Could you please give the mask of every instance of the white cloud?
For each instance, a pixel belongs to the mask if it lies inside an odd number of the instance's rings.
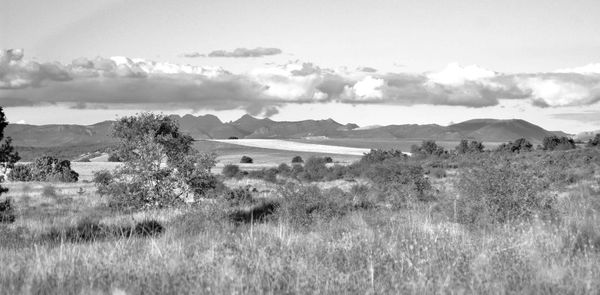
[[[479,81],[479,80],[491,78],[496,76],[495,72],[482,68],[476,65],[462,66],[457,63],[452,63],[442,70],[438,72],[434,72],[426,75],[430,82],[446,85],[457,86],[463,84],[468,81]]]

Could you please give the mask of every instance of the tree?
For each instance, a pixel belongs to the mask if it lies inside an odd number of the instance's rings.
[[[193,139],[189,136],[181,133],[176,122],[169,117],[150,113],[143,113],[136,116],[120,118],[113,126],[113,136],[119,139],[117,153],[124,164],[115,170],[109,184],[97,183],[99,189],[112,196],[112,204],[127,209],[134,209],[172,206],[204,195],[210,190],[216,188],[217,180],[211,173],[211,169],[216,163],[216,156],[212,154],[204,154],[200,153],[192,147]]]
[[[292,159],[291,163],[293,164],[296,163],[303,163],[304,161],[301,156],[294,156]]]
[[[588,147],[596,147],[600,146],[600,133],[598,134],[596,134],[595,137],[590,139],[587,144]]]
[[[411,151],[413,154],[427,156],[441,156],[447,153],[444,149],[443,147],[437,145],[435,141],[431,140],[426,140],[422,142],[421,146],[417,146],[415,145],[411,146]]]
[[[5,174],[8,169],[14,168],[14,165],[20,158],[18,154],[14,149],[11,138],[7,137],[0,145],[0,166]],[[15,218],[13,208],[12,208],[10,199],[6,199],[6,200],[0,203],[0,222],[13,222]],[[0,141],[4,140],[4,130],[8,124],[2,107],[0,107]],[[0,185],[0,195],[4,193],[8,192],[8,188],[6,188]],[[3,177],[0,182],[4,181]]]
[[[532,151],[533,146],[527,139],[523,138],[519,138],[514,142],[503,143],[497,147],[496,151],[501,152],[510,152],[515,153],[528,152]]]
[[[543,139],[542,148],[544,150],[550,150],[548,151],[557,150],[563,150],[574,149],[576,148],[574,140],[572,138],[564,137],[552,136],[548,136]]]
[[[251,157],[247,156],[242,156],[240,162],[241,163],[253,163],[253,159]]]
[[[484,146],[481,142],[472,140],[472,141],[465,140],[463,139],[457,146],[455,149],[458,154],[480,153],[484,151]]]

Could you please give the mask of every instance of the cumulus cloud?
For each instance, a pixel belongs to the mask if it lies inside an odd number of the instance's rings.
[[[282,50],[277,48],[268,48],[259,47],[252,49],[242,48],[238,48],[232,51],[218,50],[210,52],[207,56],[210,57],[233,57],[237,58],[256,57],[268,56],[273,55],[277,55],[282,53]]]
[[[355,70],[322,68],[314,64],[295,61],[281,65],[269,64],[244,73],[235,74],[218,67],[204,67],[152,61],[139,58],[115,57],[78,58],[67,64],[26,61],[22,50],[7,50],[0,53],[0,104],[7,106],[28,106],[40,104],[68,103],[74,108],[127,107],[143,108],[147,107],[207,109],[221,110],[242,108],[253,114],[273,115],[281,105],[293,103],[324,102],[395,104],[408,105],[421,104],[478,107],[494,106],[507,99],[527,100],[534,105],[542,107],[556,107],[590,105],[600,101],[600,74],[595,73],[593,66],[561,70],[549,73],[532,73],[509,74],[499,73],[476,66],[462,66],[454,63],[437,72],[419,73],[383,73],[362,69]]]

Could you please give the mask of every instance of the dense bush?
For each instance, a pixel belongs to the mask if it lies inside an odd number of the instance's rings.
[[[292,164],[303,163],[304,161],[301,156],[294,156],[291,161]]]
[[[252,193],[249,186],[245,187],[240,187],[228,190],[224,195],[225,200],[231,205],[234,206],[242,205],[251,203],[253,199],[252,197]]]
[[[370,165],[370,164],[382,162],[389,159],[402,159],[407,157],[402,151],[394,149],[390,150],[371,149],[369,153],[364,154],[360,161],[361,164]]]
[[[13,206],[12,207],[12,202],[10,198],[5,199],[7,200],[1,201],[0,202],[0,223],[10,223],[14,222],[16,218]]]
[[[319,181],[324,179],[328,171],[325,158],[312,156],[308,158],[304,165],[304,171],[298,175],[298,178],[304,181]]]
[[[70,161],[66,160],[62,160],[49,156],[44,156],[34,160],[32,163],[25,165],[16,165],[9,175],[9,179],[16,181],[46,181],[69,182],[77,182],[79,174],[72,170]]]
[[[33,178],[30,165],[18,164],[13,168],[8,175],[8,179],[11,181],[22,181],[26,182],[29,181],[33,181]]]
[[[224,176],[229,178],[238,176],[239,172],[240,174],[240,169],[238,165],[230,164],[226,164],[223,168],[222,173]]]
[[[472,140],[472,141],[465,140],[461,140],[459,144],[457,145],[455,149],[458,154],[463,154],[480,153],[484,151],[484,146],[481,142]]]
[[[122,160],[116,152],[110,152],[108,158],[108,162],[122,162]]]
[[[535,171],[528,166],[504,164],[502,166],[488,165],[461,171],[456,187],[461,195],[454,206],[455,211],[453,213],[455,220],[464,224],[479,226],[484,226],[490,224],[511,222],[530,218],[534,216],[547,217],[552,217],[555,199],[553,195],[546,190],[550,184]]]
[[[515,153],[528,152],[532,151],[533,146],[528,140],[524,138],[519,138],[521,139],[518,139],[514,142],[503,143],[497,147],[496,151],[501,152],[510,152]]]
[[[253,159],[250,157],[246,156],[242,156],[240,162],[241,163],[253,163]]]
[[[431,184],[424,174],[424,170],[420,165],[389,160],[384,162],[372,165],[365,174],[366,177],[374,183],[375,187],[387,201],[397,208],[404,207],[413,201],[426,201],[432,198],[431,191]]]
[[[328,163],[333,163],[333,158],[328,156],[327,156],[325,157],[324,158],[325,162]]]
[[[275,168],[264,168],[260,170],[256,170],[248,172],[248,177],[253,178],[262,179],[266,181],[275,183],[277,180],[277,175],[279,171]]]
[[[303,228],[309,226],[314,222],[318,220],[327,220],[333,218],[342,216],[352,210],[352,198],[339,189],[330,189],[322,192],[317,186],[308,186],[296,185],[291,183],[279,189],[281,200],[277,211],[278,217],[296,227]]]
[[[90,218],[83,218],[74,226],[63,228],[53,228],[42,238],[48,241],[60,243],[66,242],[77,243],[94,242],[109,239],[130,238],[135,236],[144,237],[159,235],[165,231],[165,227],[159,222],[155,220],[145,220],[137,223],[133,226],[124,226],[108,225],[100,223],[99,220]]]
[[[548,151],[557,150],[565,150],[574,149],[576,148],[574,140],[572,138],[564,137],[552,136],[548,136],[543,139],[542,148],[544,150],[550,150]]]
[[[189,136],[181,133],[177,124],[168,116],[143,113],[136,116],[120,118],[113,126],[113,136],[120,140],[117,151],[124,164],[118,167],[112,174],[112,180],[110,184],[97,183],[99,191],[105,192],[111,196],[111,206],[127,209],[136,209],[171,206],[181,204],[186,200],[194,200],[198,197],[204,196],[218,186],[218,181],[211,171],[216,162],[216,156],[212,154],[201,154],[192,147],[193,139]]]
[[[442,147],[436,144],[436,142],[432,140],[426,140],[421,143],[421,147],[416,145],[411,146],[411,153],[413,153],[413,156],[441,156],[447,154],[447,151]]]
[[[596,134],[595,137],[592,138],[588,141],[587,146],[590,147],[600,147],[600,133],[598,134]]]

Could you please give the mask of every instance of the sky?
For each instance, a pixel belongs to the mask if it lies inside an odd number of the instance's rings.
[[[447,124],[474,118],[524,119],[550,130],[561,130],[572,133],[600,129],[600,1],[531,0],[379,1],[348,0],[310,1],[285,0],[271,1],[223,0],[219,1],[185,0],[176,1],[128,0],[77,1],[73,0],[19,1],[0,0],[0,100],[9,121],[33,124],[65,123],[90,124],[146,110],[167,113],[215,114],[225,121],[233,120],[245,113],[280,120],[323,119],[332,118],[343,123],[353,122],[362,126],[393,124]]]

